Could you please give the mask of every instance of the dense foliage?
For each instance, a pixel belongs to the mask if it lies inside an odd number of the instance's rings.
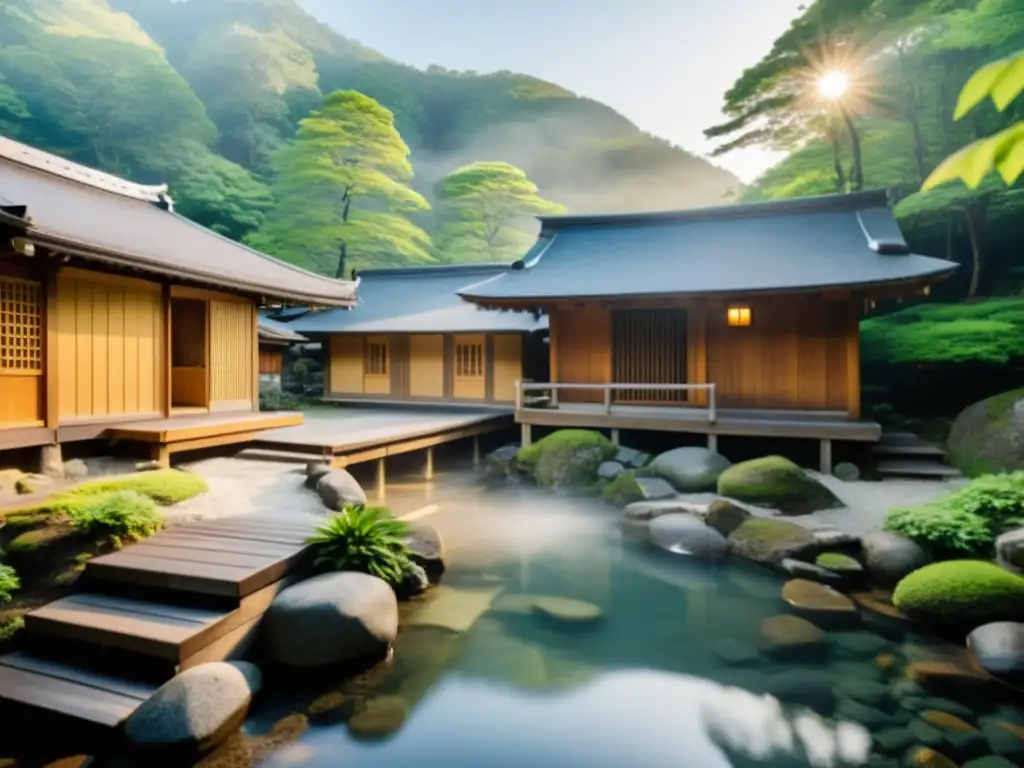
[[[11,601],[14,592],[20,588],[21,584],[20,580],[14,568],[6,564],[0,564],[0,603],[6,603]]]
[[[118,546],[150,536],[162,527],[163,519],[151,498],[134,490],[122,490],[88,497],[87,501],[73,509],[71,519],[76,528],[95,541],[108,541]]]
[[[333,571],[358,571],[378,577],[395,587],[399,586],[404,576],[412,567],[409,550],[405,542],[408,529],[404,522],[395,518],[384,508],[345,505],[342,511],[331,516],[317,528],[316,532],[309,540],[315,551],[314,569]]]
[[[142,472],[126,477],[88,482],[75,489],[69,495],[79,497],[123,491],[134,491],[151,499],[160,506],[168,506],[176,504],[208,491],[209,487],[205,479],[194,473],[173,469],[159,469]]]
[[[1016,0],[816,0],[805,9],[762,59],[744,72],[725,95],[726,122],[705,132],[721,141],[719,153],[750,145],[768,145],[790,152],[784,161],[766,173],[746,194],[748,199],[770,199],[885,186],[899,199],[912,196],[896,210],[912,245],[917,251],[950,258],[968,266],[940,289],[950,298],[994,294],[1001,290],[1019,291],[1024,281],[1012,272],[1023,265],[1017,243],[1024,234],[1024,194],[1019,181],[1011,188],[997,174],[970,190],[957,182],[914,194],[939,163],[961,146],[1009,129],[1020,116],[1020,104],[986,100],[955,120],[957,95],[977,69],[1024,48],[1024,7]],[[826,99],[819,86],[823,75],[838,70],[849,79],[846,91]]]
[[[915,541],[936,560],[967,556],[991,556],[995,538],[1001,533],[1024,523],[1024,471],[999,475],[987,475],[975,479],[966,487],[919,507],[899,508],[890,511],[885,522],[886,529],[903,535]]]
[[[338,200],[321,201],[306,213],[287,180],[309,181],[308,154],[288,152],[301,121],[325,108],[325,95],[357,90],[394,115],[395,127],[410,150],[417,173],[403,199],[431,198],[435,184],[455,169],[482,159],[510,162],[538,185],[543,195],[575,210],[664,208],[717,202],[740,186],[734,176],[643,132],[612,109],[535,78],[507,72],[484,75],[432,67],[425,71],[398,64],[319,23],[291,0],[9,0],[0,6],[0,132],[57,154],[147,183],[168,183],[180,212],[237,240],[263,229],[255,242],[289,259],[334,275],[341,242],[353,241],[353,266],[425,263],[434,257],[428,237],[443,225],[428,213],[409,219],[406,210],[356,204],[348,224],[317,218],[336,212]],[[338,189],[320,178],[318,190]]]

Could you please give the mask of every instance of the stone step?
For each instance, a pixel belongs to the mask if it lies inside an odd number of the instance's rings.
[[[908,432],[883,431],[877,445],[894,446],[916,446],[924,443],[919,436]]]
[[[872,447],[872,454],[883,456],[933,458],[941,461],[945,461],[947,455],[944,450],[936,446],[928,444],[910,445],[893,445],[879,444]]]
[[[891,477],[906,477],[936,479],[953,479],[963,477],[959,470],[942,463],[936,461],[905,459],[889,459],[878,462],[876,469],[879,475]]]

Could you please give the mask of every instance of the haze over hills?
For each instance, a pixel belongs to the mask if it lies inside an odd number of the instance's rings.
[[[502,160],[521,167],[547,197],[575,212],[685,207],[724,203],[741,187],[736,177],[696,156],[642,132],[625,117],[597,101],[581,98],[557,85],[516,73],[456,73],[436,66],[423,71],[396,62],[319,22],[289,0],[6,0],[0,19],[0,131],[59,154],[143,181],[168,181],[183,213],[238,239],[253,231],[273,202],[266,184],[272,153],[293,138],[297,123],[336,89],[358,89],[394,112],[399,131],[410,146],[416,175],[413,186],[428,196],[434,182],[458,166],[476,160]]]

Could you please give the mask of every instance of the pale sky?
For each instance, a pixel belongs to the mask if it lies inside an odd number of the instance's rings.
[[[610,105],[645,130],[699,154],[707,154],[714,146],[703,138],[702,130],[720,121],[723,95],[745,68],[757,62],[799,13],[798,7],[809,0],[299,0],[302,5],[343,34],[356,39],[394,59],[422,68],[435,63],[451,69],[486,71],[511,70],[536,76]],[[714,159],[748,183],[782,156],[751,148]]]

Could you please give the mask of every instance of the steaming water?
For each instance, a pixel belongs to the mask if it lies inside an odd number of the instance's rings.
[[[719,657],[727,650],[756,649],[762,619],[785,611],[779,596],[782,579],[765,570],[733,563],[715,566],[652,550],[623,535],[616,513],[592,501],[554,499],[526,489],[482,490],[450,475],[436,492],[442,511],[428,520],[443,532],[452,564],[442,586],[423,601],[404,606],[403,626],[392,660],[354,680],[303,685],[260,706],[245,727],[245,742],[228,748],[245,750],[246,762],[265,767],[425,768],[602,767],[854,766],[867,764],[872,739],[864,725],[782,702],[767,693],[793,674],[814,673],[829,687],[847,680],[883,680],[874,658],[883,651],[901,655],[900,644],[860,628],[830,635],[830,661],[812,668],[757,660],[748,666],[732,666]],[[601,622],[576,626],[544,617],[529,609],[536,595],[569,598],[601,607]],[[367,734],[367,713],[350,721],[352,713],[368,706],[377,713],[375,733]]]

